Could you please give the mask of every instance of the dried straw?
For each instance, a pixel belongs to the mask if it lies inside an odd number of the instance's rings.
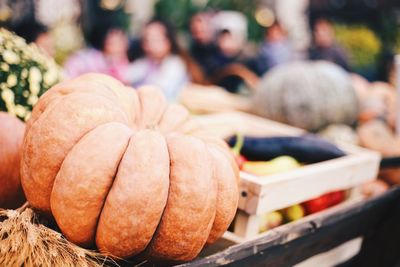
[[[114,261],[96,252],[81,248],[68,241],[59,233],[39,223],[36,215],[33,210],[25,205],[17,210],[0,210],[0,266],[59,266],[85,266],[89,267],[100,266],[117,265]]]

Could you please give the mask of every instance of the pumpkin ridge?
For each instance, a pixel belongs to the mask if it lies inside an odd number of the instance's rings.
[[[25,137],[29,131],[35,124],[40,117],[46,110],[48,108],[52,108],[64,98],[64,96],[58,96],[60,97],[55,97],[54,100],[50,101],[45,107],[36,114],[35,110],[37,110],[37,107],[36,109],[34,108],[31,114],[31,118],[27,121],[26,126],[26,130],[24,135],[24,139],[25,141]]]
[[[149,253],[155,238],[158,235],[162,219],[166,210],[167,204],[169,197],[171,185],[171,182],[169,178],[168,192],[167,195],[167,200],[164,207],[162,212],[158,223],[156,228],[150,241],[147,245],[145,249],[142,253],[145,257],[150,255],[147,253]],[[171,173],[171,159],[170,150],[167,144],[167,148],[167,150],[169,159],[169,170],[168,177],[170,177]],[[167,143],[167,139],[163,133],[163,136],[166,143]]]
[[[126,258],[143,252],[149,244],[158,226],[167,203],[169,186],[169,155],[165,138],[160,132],[152,130],[144,129],[132,135],[127,149],[120,164],[115,181],[110,189],[98,222],[96,237],[96,243],[100,251],[113,256]],[[147,205],[143,208],[143,204],[137,205],[137,201],[143,199],[145,193],[153,195],[153,200],[147,199]],[[159,168],[155,168],[149,169],[147,166],[150,161],[153,165],[160,163]],[[113,229],[116,224],[127,231],[119,231],[117,232]],[[115,216],[118,212],[126,217],[117,220]],[[143,153],[143,147],[152,147],[148,151]],[[136,163],[131,164],[135,159],[137,159]],[[119,208],[122,203],[126,205]],[[142,212],[142,208],[148,209]],[[133,187],[133,191],[128,189]],[[143,224],[144,219],[147,223]]]
[[[190,118],[190,115],[188,111],[184,106],[177,104],[171,104],[166,107],[166,108],[157,125],[157,129],[162,132],[165,133],[181,128]],[[171,116],[170,118],[171,113],[174,120],[175,121],[171,121]],[[184,114],[181,113],[184,112]]]
[[[101,94],[97,91],[93,90],[92,92],[82,91],[76,88],[76,82],[81,87],[83,82],[82,76],[74,79],[60,83],[56,85],[50,90],[46,92],[43,95],[37,105],[38,106],[45,101],[47,101],[44,107],[40,107],[39,112],[35,111],[37,108],[33,110],[31,118],[27,123],[27,131],[32,127],[34,122],[46,111],[46,109],[52,106],[53,102],[55,101],[59,102],[65,97],[75,93],[93,93],[99,96],[105,97],[105,95]],[[96,81],[86,81],[90,85],[96,85],[101,86],[109,92],[112,93],[115,99],[106,97],[111,100],[116,101],[116,104],[120,104],[118,100],[115,92],[104,84]],[[93,87],[87,86],[88,89]]]
[[[28,148],[32,149],[32,141],[28,141],[34,138],[31,136],[33,127],[39,122],[46,121],[48,116],[50,116],[56,108],[60,105],[62,100],[66,100],[69,97],[76,97],[77,94],[71,94],[66,96],[56,104],[52,105],[50,109],[46,109],[46,111],[40,115],[38,120],[35,123],[29,130],[26,135],[23,146],[23,155],[30,153],[25,153]],[[21,179],[24,191],[29,201],[29,197],[27,193],[25,188],[25,184],[24,180],[28,179],[31,183],[33,179],[31,173],[31,172],[27,166],[32,164],[26,162],[26,158],[22,156],[21,167]],[[53,167],[59,169],[66,156],[78,141],[89,132],[95,128],[105,123],[100,123],[87,131],[81,134],[77,140],[77,141],[70,145],[70,148],[66,151],[64,156],[62,160],[60,160],[60,165]],[[125,121],[125,125],[127,120],[126,115],[119,106],[116,106],[114,112],[120,111],[123,115],[121,118]],[[116,104],[112,100],[100,95],[95,96],[98,97],[109,102],[109,103]],[[39,208],[49,213],[50,203],[48,203],[49,206],[47,207],[44,206]],[[80,96],[84,95],[89,97],[93,97],[91,93],[87,93],[81,92]],[[53,186],[54,180],[56,176],[51,179],[51,189]],[[38,178],[34,179],[34,183],[38,184],[37,179]],[[27,177],[23,174],[26,173]],[[30,162],[33,159],[29,159]],[[115,121],[113,120],[107,122]],[[51,199],[49,198],[47,202]]]
[[[138,100],[139,99],[141,119],[139,122],[139,127],[146,129],[155,129],[160,122],[168,106],[165,97],[161,91],[157,88],[152,86],[145,85],[137,89]],[[157,102],[155,101],[159,101],[158,105],[149,105],[150,102]],[[162,110],[152,110],[151,107],[162,108]],[[156,114],[160,117],[156,117],[154,121],[150,121],[155,115]],[[150,101],[148,99],[151,94],[153,95]]]
[[[122,98],[121,100],[121,95],[118,94],[115,89],[113,89],[111,85],[105,82],[103,81],[105,80],[95,80],[97,79],[90,81],[92,82],[99,85],[104,87],[110,91],[112,92],[112,93],[115,97],[116,104],[118,104],[127,115],[129,118],[129,110],[124,110],[127,108],[126,107],[123,103]],[[129,127],[134,126],[136,122],[137,118],[135,117],[140,116],[141,112],[141,109],[138,110],[138,114],[134,114],[134,119],[133,117],[131,122],[128,117],[128,123]],[[124,90],[132,90],[132,88],[126,88],[121,82],[121,84],[117,86],[121,89],[121,93]],[[131,103],[132,106],[135,103]],[[141,105],[139,105],[139,109],[140,108]],[[137,98],[139,99],[138,95]]]
[[[215,176],[215,163],[212,159],[213,159],[213,156],[210,151],[209,146],[210,144],[199,138],[194,136],[194,138],[195,138],[201,141],[204,145],[207,153],[210,160],[210,167],[212,168],[211,177],[212,183],[215,189],[214,200],[214,202],[212,206],[214,209],[213,215],[209,222],[207,227],[206,230],[208,233],[207,237],[203,243],[202,248],[207,244],[210,237],[212,231],[214,227],[214,223],[216,218],[217,213],[217,209],[219,190],[219,181],[218,177]],[[197,254],[193,247],[192,252],[192,253]],[[212,196],[207,196],[212,199]]]
[[[109,169],[114,171],[111,174],[111,178],[108,182],[108,187],[104,196],[95,200],[101,202],[100,208],[99,206],[97,210],[99,212],[94,216],[96,223],[92,228],[94,231],[92,238],[92,240],[86,240],[85,243],[79,243],[84,246],[89,246],[94,244],[95,237],[98,221],[107,196],[110,189],[114,181],[119,164],[124,154],[129,143],[130,138],[133,134],[131,129],[122,123],[116,122],[109,122],[100,125],[96,127],[84,135],[74,146],[68,153],[63,162],[57,173],[56,177],[53,184],[50,201],[53,215],[56,214],[55,209],[60,208],[60,207],[57,201],[53,201],[53,198],[59,198],[59,193],[54,189],[63,184],[62,178],[64,177],[65,180],[65,173],[60,172],[65,170],[63,168],[65,160],[71,160],[72,154],[77,152],[76,147],[81,146],[78,152],[82,151],[82,147],[83,143],[87,145],[87,140],[93,139],[93,135],[98,138],[100,134],[100,136],[104,138],[104,135],[97,133],[102,130],[107,131],[119,131],[118,135],[123,138],[118,140],[121,140],[120,149],[113,151],[114,156],[120,155],[118,157],[118,162],[115,167],[111,165],[107,166],[112,168]],[[65,221],[64,219],[57,216],[54,216],[56,220],[58,225],[60,225],[60,219]],[[82,168],[82,167],[79,163],[77,167]],[[123,143],[125,138],[126,138],[126,142],[122,144]],[[108,149],[111,147],[102,147]],[[114,139],[115,142],[115,136],[110,140]],[[107,171],[107,169],[103,169],[103,171]],[[91,197],[95,196],[92,193]],[[63,196],[65,200],[65,193]],[[53,206],[55,202],[57,205]],[[66,163],[70,164],[70,161]],[[83,180],[80,177],[79,180]],[[79,242],[76,239],[75,242]],[[69,171],[72,169],[67,169]],[[115,145],[112,146],[115,148]],[[101,175],[104,176],[104,173]],[[104,150],[100,152],[104,152]]]
[[[29,129],[27,124],[26,128],[27,128],[24,136],[25,137],[26,136],[29,131],[34,125],[43,113],[48,109],[49,109],[52,111],[57,105],[58,104],[67,97],[75,93],[76,94],[86,94],[90,95],[92,93],[86,92],[77,92],[71,91],[71,92],[63,94],[59,95],[61,96],[56,97],[45,106],[45,107],[40,114],[39,112],[38,118],[31,123],[30,122]],[[98,96],[106,99],[112,101],[112,99],[111,99],[99,94],[95,94]],[[121,109],[123,108],[120,108],[123,113],[125,114],[124,110]],[[57,103],[52,103],[57,100],[58,100]],[[25,140],[25,138],[24,138],[24,142]]]
[[[193,135],[205,142],[213,160],[213,167],[215,172],[220,174],[216,177],[217,183],[216,215],[208,238],[206,244],[207,245],[214,243],[217,239],[221,237],[232,221],[236,213],[236,209],[239,199],[239,192],[238,187],[228,188],[227,189],[226,184],[240,183],[238,166],[227,144],[220,139],[211,136],[200,134]],[[215,158],[215,150],[219,156]],[[221,171],[220,168],[224,168],[226,169]],[[226,175],[228,171],[230,175]],[[225,159],[225,162],[220,162]]]
[[[213,199],[217,194],[215,185],[211,169],[211,161],[205,143],[198,138],[177,133],[178,134],[172,134],[167,138],[168,146],[172,155],[170,159],[172,168],[171,169],[170,179],[172,185],[169,189],[169,196],[164,214],[160,223],[158,234],[153,236],[154,240],[150,249],[150,256],[157,259],[178,260],[183,261],[190,260],[197,256],[207,239],[212,226],[210,222],[214,217],[216,208]],[[191,220],[183,219],[192,216]],[[177,232],[171,230],[178,227]],[[192,155],[189,160],[188,154]],[[183,232],[187,234],[181,234]]]
[[[216,206],[216,213],[211,228],[210,232],[205,245],[210,245],[220,238],[231,223],[236,213],[236,208],[229,209],[227,208],[236,207],[239,199],[239,193],[237,189],[233,191],[226,189],[226,184],[238,182],[235,174],[235,170],[224,150],[218,144],[210,142],[206,145],[213,160],[213,175],[216,182],[217,189]],[[229,169],[229,175],[225,174],[227,169]],[[221,168],[228,168],[223,170],[221,175]],[[232,178],[228,182],[227,177]],[[233,203],[235,205],[228,205]],[[217,157],[216,154],[220,154]],[[226,161],[221,163],[221,161]]]
[[[124,150],[125,150],[120,158],[115,172],[113,178],[113,182],[110,187],[107,193],[101,206],[100,212],[98,216],[97,222],[95,228],[95,239],[96,241],[97,231],[101,215],[107,199],[113,185],[116,177],[118,173],[121,163],[124,157],[128,147],[134,134],[136,133],[132,132],[131,136],[130,136],[126,146]]]

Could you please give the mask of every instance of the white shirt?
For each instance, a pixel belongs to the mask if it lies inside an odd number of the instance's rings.
[[[171,55],[167,57],[159,64],[147,58],[142,58],[135,61],[129,65],[124,74],[123,77],[126,82],[134,86],[134,87],[147,84],[155,85],[161,88],[169,101],[174,101],[183,87],[188,81],[188,75],[186,65],[180,57],[175,55]]]

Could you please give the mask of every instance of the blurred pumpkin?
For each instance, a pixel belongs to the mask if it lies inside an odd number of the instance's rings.
[[[373,150],[378,151],[384,156],[400,156],[400,137],[395,136],[391,128],[384,122],[380,120],[372,120],[362,124],[358,127],[357,131],[359,138],[360,145]]]
[[[350,76],[352,85],[360,102],[362,102],[365,97],[367,97],[369,91],[370,85],[369,81],[360,75],[355,73],[351,73]]]
[[[357,94],[359,98],[360,106],[359,122],[363,123],[372,120],[377,119],[381,119],[385,121],[390,127],[394,128],[395,124],[396,114],[396,92],[394,88],[390,84],[383,82],[372,82],[374,83],[369,83],[361,89],[361,85],[357,87]],[[353,82],[355,81],[353,78]]]
[[[351,124],[355,122],[358,116],[358,101],[350,79],[350,75],[340,67],[332,63],[323,61],[311,62],[304,61],[280,65],[267,73],[258,84],[257,89],[253,97],[254,111],[258,115],[292,125],[301,128],[309,130],[318,130],[330,124],[335,123]]]
[[[24,123],[12,116],[4,112],[0,112],[0,208],[18,208],[24,201],[24,197],[20,180],[20,166],[21,150],[25,127]]]

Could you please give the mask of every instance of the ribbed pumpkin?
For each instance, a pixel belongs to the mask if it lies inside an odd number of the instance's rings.
[[[273,69],[266,74],[258,85],[256,92],[253,97],[254,108],[254,112],[259,115],[305,129],[310,130],[317,130],[332,123],[338,123],[351,124],[357,119],[358,113],[358,103],[356,95],[352,87],[349,74],[335,64],[323,61],[311,62],[304,61],[292,63],[279,66]]]
[[[152,258],[183,261],[190,260],[197,256],[204,245],[218,239],[228,227],[236,212],[238,197],[238,171],[228,147],[222,140],[209,137],[190,135],[192,122],[186,109],[176,104],[168,105],[161,91],[152,87],[144,87],[136,91],[107,76],[96,74],[89,74],[57,85],[44,94],[35,107],[27,124],[27,130],[24,142],[21,173],[23,187],[29,202],[35,208],[52,214],[63,234],[71,241],[81,246],[90,247],[96,244],[101,252],[117,257],[126,258],[143,252]]]
[[[19,119],[4,112],[0,112],[0,208],[18,208],[24,201],[24,197],[20,180],[20,166],[21,150],[25,127],[25,125]]]

